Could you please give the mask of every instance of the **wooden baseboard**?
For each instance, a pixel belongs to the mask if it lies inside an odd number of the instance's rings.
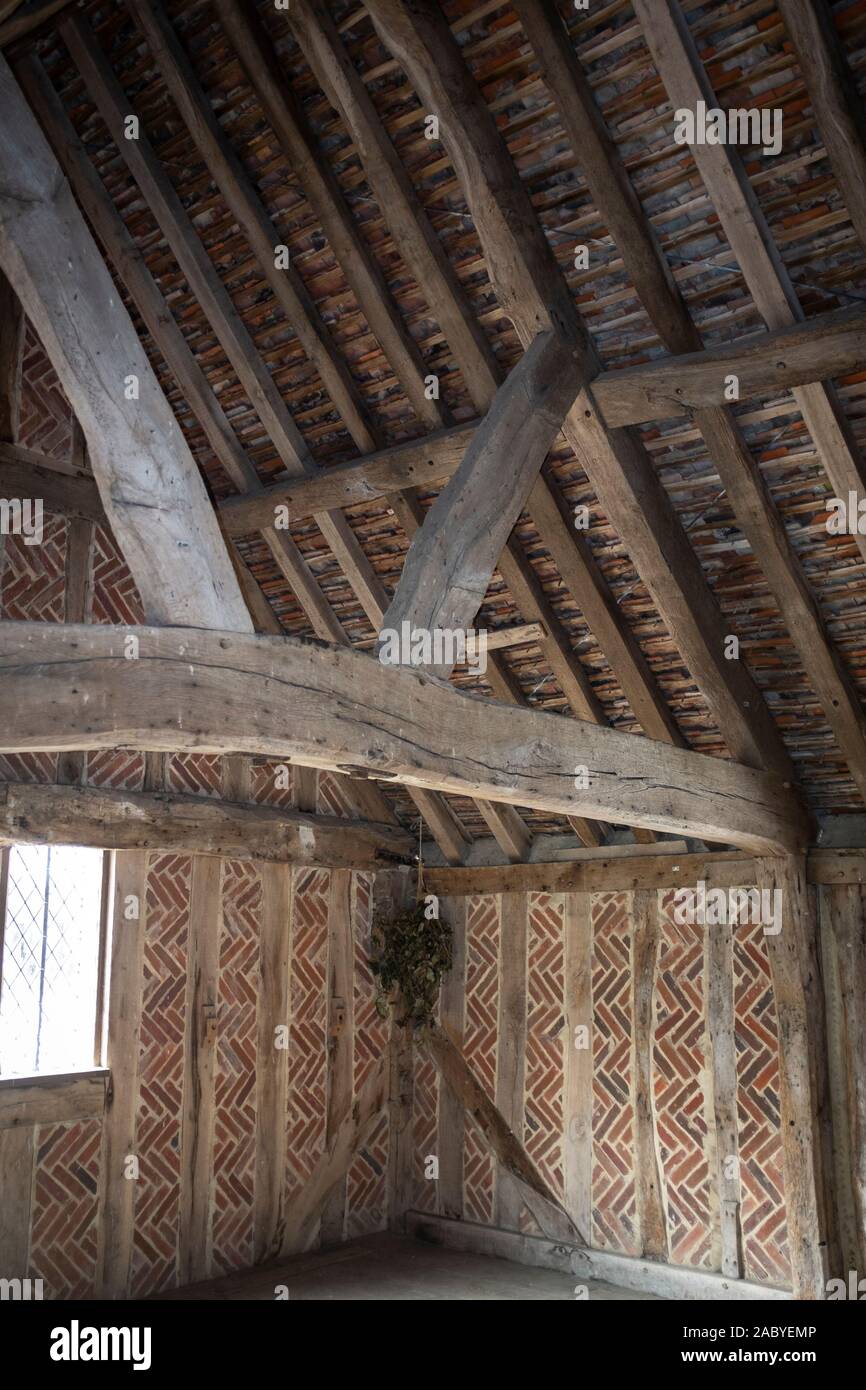
[[[791,1290],[741,1280],[732,1280],[718,1273],[659,1263],[609,1252],[587,1249],[542,1237],[411,1211],[407,1219],[407,1233],[417,1238],[458,1250],[508,1259],[522,1264],[574,1274],[578,1280],[601,1280],[637,1292],[653,1294],[668,1300],[703,1301],[791,1301]]]

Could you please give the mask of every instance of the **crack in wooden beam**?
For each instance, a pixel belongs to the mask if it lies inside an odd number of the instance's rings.
[[[592,724],[471,697],[413,669],[385,667],[362,652],[301,639],[166,628],[112,628],[9,622],[0,624],[0,691],[7,714],[0,732],[0,752],[117,747],[179,752],[248,753],[330,768],[353,765],[412,786],[694,836],[772,854],[800,848],[809,839],[810,821],[788,785],[774,775]],[[38,677],[39,701],[33,698],[33,676]]]

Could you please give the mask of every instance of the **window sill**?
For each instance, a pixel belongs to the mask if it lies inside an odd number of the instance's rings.
[[[65,1123],[102,1116],[104,1111],[106,1090],[110,1072],[106,1067],[68,1073],[53,1073],[27,1077],[0,1077],[0,1129],[31,1127],[42,1124]]]

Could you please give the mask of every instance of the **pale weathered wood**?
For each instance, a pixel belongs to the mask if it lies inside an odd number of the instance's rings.
[[[125,139],[124,124],[133,107],[113,73],[96,37],[83,16],[75,15],[63,21],[60,30],[67,48],[118,148],[162,230],[182,270],[223,347],[249,399],[285,465],[306,457],[308,450],[249,333],[220,280],[171,183],[159,163],[142,127],[136,140]]]
[[[240,490],[256,492],[260,488],[255,468],[242,449],[232,427],[191,352],[141,254],[115,208],[40,64],[31,56],[16,68],[29,98],[88,217],[211,444],[229,476]],[[272,511],[262,527],[262,536],[280,570],[294,590],[317,635],[325,640],[348,642],[345,633],[298,548],[287,532],[274,530]],[[235,551],[233,563],[258,628],[278,633],[281,629],[260,589]],[[350,809],[379,820],[395,819],[383,797],[371,786],[359,801],[350,785],[340,778],[340,792]]]
[[[403,621],[427,630],[468,628],[484,600],[497,560],[525,504],[526,499],[581,384],[582,366],[571,343],[552,332],[539,334],[497,394],[491,408],[454,476],[437,498],[409,548],[396,591],[381,626],[399,631]],[[450,674],[451,664],[430,667],[443,678]]]
[[[309,450],[214,267],[168,177],[143,133],[134,142],[124,139],[124,124],[130,105],[85,21],[77,16],[64,22],[62,29],[64,39],[128,165],[147,200],[183,272],[203,308],[238,377],[288,471],[297,473],[314,470]],[[380,618],[387,601],[380,582],[344,517],[339,513],[320,516],[320,528],[368,610],[373,609],[375,623]],[[265,533],[278,561],[285,550],[280,533]]]
[[[263,805],[239,805],[208,798],[163,792],[129,792],[89,787],[71,787],[21,783],[0,783],[0,843],[75,844],[97,848],[122,850],[143,849],[226,856],[238,859],[339,867],[373,868],[411,853],[414,838],[400,828],[331,816],[319,816]]]
[[[464,1172],[465,1112],[463,1104],[449,1087],[440,1087],[437,1123],[437,1154],[439,1162],[438,1207],[440,1215],[461,1219],[464,1209],[463,1176]],[[466,1017],[467,911],[465,900],[458,898],[444,898],[439,903],[440,916],[450,925],[452,933],[452,965],[443,977],[440,996],[440,1023],[458,1049],[462,1051]]]
[[[780,1089],[780,1120],[787,1223],[794,1296],[803,1299],[823,1299],[826,1287],[828,1226],[822,1128],[830,1126],[823,997],[817,956],[815,912],[802,857],[792,856],[758,860],[758,886],[770,892],[781,891],[782,923],[779,932],[765,934],[778,1021]]]
[[[328,912],[328,975],[327,1020],[328,1043],[326,1089],[326,1145],[332,1143],[351,1108],[353,1096],[354,1017],[354,945],[352,925],[352,874],[345,870],[333,870],[330,877]],[[321,1244],[334,1244],[344,1240],[348,1190],[346,1172],[335,1183],[323,1206],[320,1229]]]
[[[722,406],[730,399],[726,377],[737,376],[737,400],[772,394],[825,377],[838,377],[866,365],[866,312],[856,307],[816,316],[776,332],[755,334],[715,348],[656,359],[644,365],[602,373],[593,383],[593,393],[608,424],[617,426],[687,416],[699,407]]]
[[[103,1115],[105,1104],[106,1071],[99,1069],[89,1072],[22,1078],[0,1078],[0,1130],[11,1128],[26,1128],[53,1122],[63,1123]]]
[[[634,407],[642,393],[627,394],[631,371],[604,374],[593,382],[593,395],[610,425],[677,412],[664,402],[681,398],[697,407],[696,419],[737,518],[763,570],[858,787],[866,791],[866,729],[858,696],[843,662],[831,642],[783,524],[733,415],[720,408],[730,371],[742,371],[742,396],[757,388],[774,389],[773,373],[788,377],[795,357],[799,358],[789,384],[816,379],[862,361],[865,350],[863,324],[847,336],[848,357],[834,360],[830,341],[825,342],[827,362],[823,374],[818,365],[822,356],[821,319],[776,335],[764,335],[760,345],[741,356],[735,350],[706,354],[690,352],[700,346],[700,338],[634,191],[621,157],[609,136],[580,63],[558,17],[548,9],[520,0],[516,6],[583,170],[597,208],[613,234],[635,288],[661,338],[679,357],[659,363],[661,383],[645,392],[644,408],[617,413],[619,384]],[[690,387],[690,373],[695,365],[704,392]],[[715,190],[717,198],[731,193],[721,180]],[[615,651],[601,643],[616,670]],[[561,557],[554,555],[566,583]],[[849,311],[843,312],[842,323],[852,321]],[[655,15],[663,29],[667,17]]]
[[[624,621],[621,607],[594,561],[590,542],[574,525],[574,518],[564,500],[548,481],[541,477],[533,488],[528,501],[528,509],[567,589],[572,593],[587,623],[615,673],[636,719],[649,737],[684,746],[685,741],[628,623]],[[514,545],[513,539],[499,562],[500,571],[515,597],[519,589],[510,568]],[[570,694],[570,703],[578,717],[590,717],[594,722],[607,723],[606,715],[584,711]],[[545,652],[563,689],[568,691],[558,668],[553,662],[549,643]]]
[[[417,786],[412,789],[411,795],[422,819],[448,862],[457,866],[464,861],[472,842],[462,823],[445,800],[434,792]]]
[[[476,800],[476,805],[500,847],[510,861],[516,863],[526,860],[530,851],[532,838],[528,829],[513,807],[501,803],[497,804],[482,800]]]
[[[0,752],[127,746],[162,751],[239,751],[335,769],[359,767],[415,786],[680,833],[770,853],[801,848],[809,836],[808,820],[793,795],[775,775],[582,722],[470,697],[409,668],[386,668],[360,651],[316,645],[300,639],[164,628],[133,628],[0,622],[0,691],[9,714],[0,730]],[[122,660],[129,635],[138,637],[141,660]],[[589,786],[575,787],[572,768],[589,768]],[[32,664],[39,664],[40,701],[32,700]],[[69,659],[75,659],[75,688],[70,687]]]
[[[527,1153],[525,1149],[472,1071],[462,1054],[440,1025],[434,1025],[425,1032],[423,1045],[431,1057],[444,1083],[460,1100],[486,1146],[510,1177],[518,1182],[522,1201],[527,1205],[545,1233],[561,1238],[566,1230],[570,1238],[583,1241],[583,1235],[576,1229],[572,1220]]]
[[[207,1277],[211,1271],[213,1196],[213,1139],[219,1003],[219,944],[222,915],[222,860],[195,855],[192,862],[185,1014],[183,1094],[178,1242],[178,1269],[180,1281],[186,1283]]]
[[[667,1265],[602,1250],[589,1249],[562,1238],[552,1239],[540,1236],[501,1230],[489,1225],[411,1212],[407,1229],[418,1239],[455,1250],[507,1259],[533,1268],[548,1268],[574,1275],[579,1281],[598,1280],[648,1296],[677,1301],[791,1301],[790,1290],[766,1283],[727,1280],[717,1273],[684,1266]]]
[[[37,1130],[32,1126],[7,1129],[0,1127],[0,1172],[3,1184],[3,1197],[0,1203],[0,1268],[3,1278],[25,1278],[28,1270],[31,1228],[32,1200],[35,1172]]]
[[[306,1250],[314,1237],[324,1203],[335,1184],[348,1170],[350,1163],[373,1126],[385,1109],[388,1091],[388,1058],[383,1056],[364,1081],[350,1109],[307,1180],[298,1191],[289,1205],[283,1254]]]
[[[630,896],[632,1029],[631,1064],[634,1127],[633,1149],[636,1211],[635,1237],[641,1254],[655,1260],[666,1261],[669,1253],[666,1189],[660,1152],[653,1082],[653,1055],[656,1015],[656,983],[661,934],[657,890],[637,890]]]
[[[156,621],[197,622],[248,630],[251,626],[202,481],[188,447],[61,171],[4,60],[0,57],[0,121],[6,135],[0,147],[0,260],[41,340],[87,438],[91,461],[111,526],[138,585],[148,617]],[[128,378],[138,378],[139,400],[125,399]],[[154,505],[170,498],[170,505]]]
[[[140,1034],[144,978],[143,973],[148,855],[142,851],[115,854],[112,905],[112,939],[108,993],[106,1063],[110,1070],[101,1140],[98,1198],[96,1296],[103,1299],[128,1298],[133,1254],[135,1196],[138,1182],[148,1180],[148,1155],[137,1149],[137,1122],[140,1074]]]
[[[387,1179],[387,1205],[389,1230],[404,1231],[406,1213],[412,1205],[415,1185],[414,1116],[414,1037],[411,1025],[402,1023],[403,1001],[398,991],[391,998],[388,1058],[389,1147]],[[387,874],[378,874],[374,882],[374,919],[381,917],[387,920],[408,909],[413,899],[413,887],[408,869],[399,869]]]
[[[563,982],[563,1049],[564,1090],[563,1095],[564,1130],[563,1163],[564,1203],[577,1228],[591,1238],[592,1212],[591,1184],[592,1168],[593,1049],[592,952],[592,900],[590,892],[566,894],[562,900],[565,960]]]
[[[522,1148],[524,1143],[527,1016],[528,895],[523,894],[505,894],[500,897],[499,971],[495,1095],[496,1108]],[[500,1167],[495,1177],[494,1218],[497,1225],[519,1230],[522,1201],[520,1191],[507,1168]]]
[[[426,109],[438,113],[441,136],[451,158],[476,227],[498,300],[526,347],[536,335],[554,325],[569,336],[584,357],[587,382],[598,373],[598,363],[565,282],[495,122],[439,7],[426,0],[371,0],[367,8],[383,40],[406,73]],[[712,711],[733,758],[754,766],[772,767],[790,777],[790,763],[777,728],[745,666],[724,657],[726,625],[671,502],[635,433],[607,428],[589,389],[580,393],[565,422],[563,430],[664,619],[673,640]]]
[[[866,1257],[866,1077],[863,1072],[866,1055],[866,918],[863,890],[854,886],[834,888],[829,895],[829,920],[837,957],[841,1013],[844,1074],[847,1097],[847,1118],[849,1177],[853,1192],[858,1247],[856,1268],[861,1268]]]
[[[705,1109],[707,1128],[707,1149],[712,1202],[714,1262],[725,1276],[735,1279],[743,1277],[743,1261],[737,1106],[737,1071],[734,998],[733,929],[731,922],[704,927],[704,1029]]]
[[[253,1242],[253,1256],[256,1264],[276,1257],[282,1249],[285,1224],[288,1088],[289,1084],[290,970],[290,930],[294,882],[291,870],[281,865],[267,865],[260,868],[261,894],[259,942],[259,986],[257,994],[256,1119]]]
[[[830,5],[809,0],[780,0],[779,11],[797,56],[800,72],[811,102],[814,119],[836,177],[838,188],[850,216],[853,228],[862,245],[866,248],[866,119],[854,76],[848,65]],[[822,376],[836,375],[826,370]]]
[[[514,865],[492,865],[476,864],[463,868],[425,867],[425,882],[431,891],[455,896],[515,892],[622,892],[638,889],[695,886],[701,879],[710,887],[732,887],[756,883],[756,861],[746,854],[737,851],[702,853],[646,853],[638,846],[622,846],[593,851],[571,851],[564,860]],[[811,849],[807,859],[807,880],[814,885],[866,884],[866,853],[862,850],[831,850]],[[628,849],[628,855],[620,856],[616,849]]]
[[[78,518],[69,520],[67,524],[64,599],[64,621],[68,623],[90,622],[91,618],[93,575],[94,524],[90,521]],[[57,782],[75,784],[84,780],[86,755],[78,751],[68,751],[58,755],[57,772]]]

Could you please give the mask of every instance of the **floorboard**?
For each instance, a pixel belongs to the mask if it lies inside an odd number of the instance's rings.
[[[299,1256],[264,1267],[189,1286],[159,1296],[160,1300],[208,1300],[259,1301],[274,1300],[277,1285],[286,1285],[290,1300],[471,1301],[573,1301],[577,1281],[573,1275],[528,1267],[500,1259],[452,1251],[403,1236],[382,1233],[346,1243],[331,1250]],[[600,1281],[591,1281],[587,1287],[591,1301],[645,1300],[653,1296],[631,1292]]]

